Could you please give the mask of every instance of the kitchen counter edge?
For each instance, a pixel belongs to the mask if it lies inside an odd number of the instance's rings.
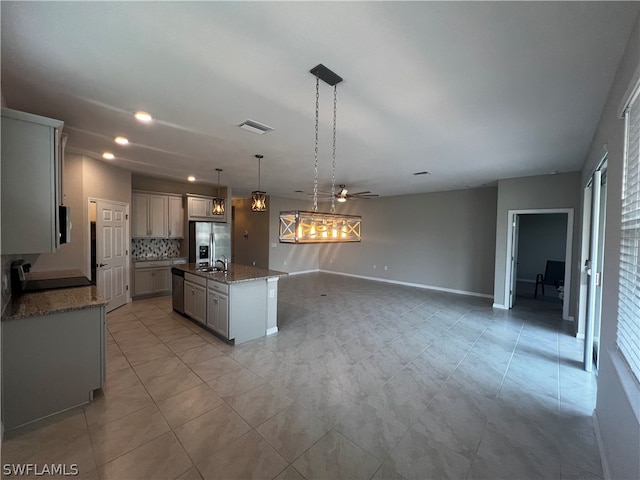
[[[90,286],[49,290],[34,292],[29,292],[16,296],[12,296],[2,316],[2,321],[14,320],[57,313],[101,307],[109,302],[100,295],[95,285]]]
[[[251,266],[236,264],[230,264],[228,272],[201,272],[197,270],[197,264],[191,263],[189,264],[182,264],[174,265],[172,267],[193,275],[227,284],[232,284],[259,280],[277,277],[287,276],[289,273],[273,270],[266,270]]]

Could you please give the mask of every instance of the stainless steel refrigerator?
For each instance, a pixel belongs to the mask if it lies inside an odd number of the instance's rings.
[[[231,263],[231,225],[226,223],[206,222],[189,222],[189,262],[209,266],[214,264],[216,260],[226,257]]]

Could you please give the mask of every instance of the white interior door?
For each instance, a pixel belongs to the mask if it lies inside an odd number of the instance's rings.
[[[520,216],[514,213],[512,223],[512,236],[511,269],[511,277],[509,297],[509,308],[513,308],[516,296],[517,280],[518,251],[519,235],[519,226]]]
[[[602,284],[604,260],[604,239],[606,191],[606,163],[594,173],[592,181],[592,206],[589,261],[589,268],[587,269],[588,283],[587,313],[586,318],[584,352],[584,367],[586,371],[592,371],[594,364],[594,358],[598,357],[601,316]]]
[[[127,241],[128,205],[97,201],[96,242],[96,281],[98,290],[109,302],[106,310],[110,311],[127,303],[127,274],[128,256]]]

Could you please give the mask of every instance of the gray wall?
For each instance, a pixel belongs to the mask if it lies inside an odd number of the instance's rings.
[[[608,467],[611,478],[640,479],[640,389],[637,382],[622,364],[622,368],[616,367],[622,361],[616,349],[618,290],[618,273],[620,257],[621,207],[620,197],[622,185],[624,130],[624,122],[617,113],[624,101],[629,87],[640,79],[640,21],[639,17],[618,70],[591,146],[582,173],[582,187],[586,186],[587,181],[602,158],[604,152],[603,145],[607,144],[608,160],[605,245],[603,281],[602,327],[600,339],[600,362],[598,374],[598,393],[596,411],[604,455],[604,460]]]
[[[493,291],[497,188],[484,188],[390,197],[368,200],[353,200],[338,208],[338,213],[361,214],[363,223],[361,243],[324,245],[320,252],[319,267],[324,270],[476,294],[492,295]]]
[[[254,265],[259,268],[269,269],[269,225],[271,206],[271,198],[267,196],[267,211],[263,212],[252,212],[251,209],[252,198],[236,199],[233,200],[234,213],[233,226],[233,262],[246,265]]]
[[[567,214],[557,213],[555,214],[526,214],[520,215],[519,226],[518,259],[518,267],[517,274],[518,280],[528,280],[535,282],[537,274],[544,274],[547,260],[565,261]]]
[[[90,276],[89,263],[90,246],[89,241],[89,198],[114,201],[131,204],[131,172],[111,165],[106,162],[83,156],[68,153],[65,157],[65,203],[71,207],[73,228],[71,243],[62,246],[54,253],[25,257],[33,265],[32,271],[39,271],[77,269],[81,270],[85,276]]]
[[[498,192],[495,247],[495,267],[494,300],[495,304],[504,306],[508,224],[508,210],[574,208],[574,213],[572,258],[572,279],[570,295],[570,315],[577,311],[577,288],[579,277],[578,272],[580,231],[578,227],[581,217],[581,201],[580,172],[562,174],[538,176],[499,180],[498,185]]]
[[[319,254],[321,245],[315,244],[300,245],[279,243],[279,217],[280,211],[295,210],[312,210],[312,202],[271,196],[269,207],[269,268],[275,270],[291,273],[311,271],[319,270]]]

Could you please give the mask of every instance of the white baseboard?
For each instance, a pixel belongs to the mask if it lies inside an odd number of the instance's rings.
[[[598,447],[600,457],[603,470],[604,480],[610,480],[611,476],[607,458],[604,451],[603,443],[600,431],[598,419],[596,410],[594,409],[592,416]]]
[[[266,334],[267,336],[270,335],[274,334],[278,332],[278,326],[267,329]]]
[[[509,309],[506,305],[502,304],[493,303],[492,307],[495,308],[504,310],[508,310]]]
[[[313,273],[321,271],[322,270],[316,269],[311,269],[313,270],[308,270],[292,272],[288,272],[288,275],[291,276],[296,275],[309,273]]]
[[[422,284],[380,278],[346,273],[327,270],[319,270],[320,272],[351,277],[381,282],[407,286],[424,289],[439,291],[463,295],[485,298],[493,298],[493,294],[485,294],[454,289],[439,287]]]

